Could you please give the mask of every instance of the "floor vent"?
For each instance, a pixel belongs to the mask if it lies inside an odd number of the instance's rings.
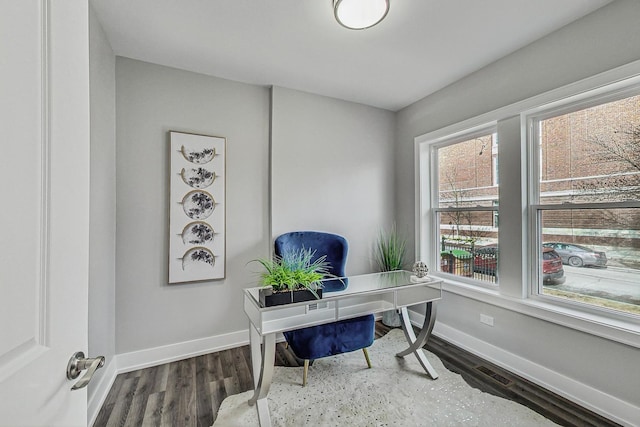
[[[476,367],[477,370],[496,381],[506,387],[512,386],[513,382],[513,381],[506,378],[499,374],[495,372],[491,369],[485,366],[480,365]]]

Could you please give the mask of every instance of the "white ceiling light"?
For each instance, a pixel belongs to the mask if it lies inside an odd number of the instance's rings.
[[[387,14],[389,10],[389,0],[333,0],[334,8],[334,14],[337,21],[343,26],[349,29],[359,30],[369,28],[381,22]]]

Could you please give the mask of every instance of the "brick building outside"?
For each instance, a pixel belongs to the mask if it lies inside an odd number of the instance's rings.
[[[629,200],[640,201],[640,95],[637,95],[540,120],[538,124],[539,146],[539,188],[541,205],[566,205],[567,209],[542,211],[543,240],[605,246],[612,251],[626,248],[640,251],[640,210],[631,208],[597,208],[596,204]],[[493,133],[438,149],[439,183],[439,207],[497,207],[499,186],[497,171],[498,158],[497,153],[498,141]],[[491,242],[498,234],[498,212],[484,211],[467,212],[442,212],[440,217],[441,235],[446,239],[465,239],[469,242]],[[571,203],[589,204],[590,209],[571,209]]]

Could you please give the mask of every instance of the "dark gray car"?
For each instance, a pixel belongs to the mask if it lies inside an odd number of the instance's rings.
[[[588,247],[571,243],[555,242],[545,242],[543,246],[552,248],[561,256],[563,263],[576,267],[593,266],[604,267],[607,263],[607,257],[605,252],[595,250]]]

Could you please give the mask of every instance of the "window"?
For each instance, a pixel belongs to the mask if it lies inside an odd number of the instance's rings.
[[[418,172],[418,191],[417,256],[430,266],[433,275],[443,278],[445,291],[570,327],[626,344],[637,343],[640,334],[640,164],[640,63],[634,63],[415,137]]]
[[[437,189],[433,203],[434,221],[436,228],[435,251],[439,254],[438,271],[464,277],[487,284],[497,283],[498,245],[497,212],[498,208],[498,189],[496,176],[497,152],[494,148],[498,139],[494,128],[486,128],[454,138],[445,140],[433,146],[433,157],[437,163],[435,180]]]
[[[550,299],[640,315],[640,192],[640,90],[636,88],[595,98],[586,98],[576,103],[555,104],[553,108],[542,108],[528,117],[532,180],[530,200],[534,255],[539,259],[537,272],[534,277],[532,293]],[[545,270],[549,262],[545,251],[559,257],[563,265],[564,274],[553,280]]]

